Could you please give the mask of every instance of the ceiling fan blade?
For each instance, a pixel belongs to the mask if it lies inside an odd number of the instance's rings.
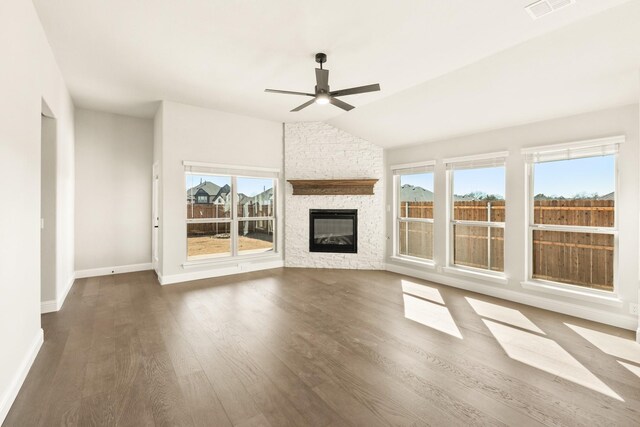
[[[316,75],[317,89],[320,90],[328,91],[329,87],[328,83],[329,71],[329,70],[322,69],[316,68],[315,71]]]
[[[342,96],[358,94],[372,92],[376,91],[380,91],[380,84],[373,84],[369,85],[339,90],[330,92],[330,96]]]
[[[311,100],[306,102],[303,104],[290,111],[292,112],[297,112],[307,107],[315,102],[315,98]]]
[[[299,95],[315,97],[315,94],[307,93],[292,91],[279,90],[269,89],[265,89],[265,92],[274,93],[286,94],[295,95]]]
[[[329,102],[333,105],[334,105],[346,111],[349,111],[355,108],[355,107],[338,99],[332,97]]]

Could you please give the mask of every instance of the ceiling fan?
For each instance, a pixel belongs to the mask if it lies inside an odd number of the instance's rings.
[[[334,105],[346,111],[349,111],[356,107],[337,99],[337,97],[364,93],[378,91],[380,90],[380,84],[374,84],[351,88],[334,91],[330,91],[328,82],[329,70],[323,69],[323,65],[327,60],[326,54],[318,52],[315,56],[315,61],[320,64],[320,68],[315,69],[316,80],[315,93],[311,93],[290,91],[270,89],[265,89],[265,92],[308,96],[314,98],[291,110],[291,112],[297,112],[313,104],[314,102],[321,105],[330,104]]]

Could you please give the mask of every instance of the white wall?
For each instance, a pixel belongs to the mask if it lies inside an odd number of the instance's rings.
[[[434,258],[437,265],[444,266],[446,262],[446,194],[445,169],[441,159],[452,157],[507,150],[509,154],[506,167],[506,192],[507,208],[505,230],[505,273],[509,280],[507,285],[500,285],[478,279],[467,279],[449,274],[412,267],[389,258],[392,252],[392,242],[390,237],[387,246],[387,266],[395,271],[417,274],[425,278],[471,289],[485,293],[632,329],[636,328],[637,318],[629,314],[629,303],[637,301],[638,261],[639,167],[639,136],[638,105],[624,107],[497,130],[454,139],[387,150],[387,165],[417,162],[424,160],[437,160],[435,181],[434,240]],[[525,218],[526,202],[524,197],[525,181],[525,164],[520,150],[524,147],[583,140],[623,134],[627,137],[626,143],[621,144],[619,158],[619,191],[616,208],[619,221],[619,247],[618,282],[619,294],[623,302],[622,306],[609,306],[523,289],[519,283],[525,279]],[[392,217],[387,215],[387,236],[392,237]],[[387,189],[387,204],[392,205],[392,188]]]
[[[294,195],[291,183],[286,183],[285,238],[285,266],[292,267],[370,269],[381,269],[384,265],[384,213],[384,165],[382,148],[322,122],[304,122],[285,124],[285,155],[286,179],[333,179],[366,178],[379,179],[374,188],[374,195],[326,195],[320,196]],[[356,254],[325,253],[309,252],[309,209],[358,209],[358,246]]]
[[[154,160],[161,160],[161,206],[160,219],[162,255],[161,261],[161,283],[169,283],[243,271],[258,268],[252,263],[241,263],[236,260],[215,264],[183,267],[186,257],[186,191],[183,161],[194,161],[230,165],[275,168],[283,169],[282,124],[178,103],[164,101],[156,116],[156,132],[161,130],[162,138],[157,144]],[[278,222],[276,240],[282,242],[282,196],[281,191],[277,198]],[[277,254],[269,265],[282,265],[282,254]]]
[[[43,31],[32,3],[24,0],[3,0],[0,4],[0,101],[0,201],[3,207],[0,212],[0,340],[2,347],[0,354],[0,422],[3,420],[41,343],[42,333],[40,326],[40,150],[41,141],[40,122],[43,97],[57,121],[57,217],[56,288],[57,298],[63,297],[73,279],[73,166],[74,146],[73,105]]]
[[[76,245],[75,267],[77,272],[107,268],[106,272],[121,271],[123,267],[141,264],[149,265],[151,258],[151,177],[153,150],[153,120],[113,114],[77,109],[75,115],[76,153],[75,231]]]

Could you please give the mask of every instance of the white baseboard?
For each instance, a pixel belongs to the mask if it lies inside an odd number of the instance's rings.
[[[41,304],[41,314],[44,314],[58,311],[59,310],[58,305],[56,300],[48,300],[46,301],[42,301]]]
[[[71,276],[66,285],[65,288],[56,300],[49,300],[41,302],[41,314],[59,311],[62,307],[70,290],[74,283],[76,276],[74,271]]]
[[[128,265],[117,266],[96,268],[94,269],[79,270],[75,272],[75,278],[83,278],[103,276],[107,275],[125,273],[141,271],[152,270],[152,265],[149,261],[149,263],[134,264]]]
[[[170,275],[157,275],[161,285],[166,285],[223,276],[249,272],[276,268],[280,268],[284,266],[284,261],[281,259],[265,262],[237,263],[204,270],[202,270],[186,273]]]
[[[527,305],[614,326],[634,331],[638,326],[638,321],[636,317],[619,314],[571,303],[520,292],[495,286],[485,285],[471,279],[446,276],[395,264],[387,263],[385,270],[446,285]]]
[[[4,394],[0,396],[0,425],[3,423],[24,382],[29,371],[43,343],[43,330],[39,329],[22,361],[20,365],[15,371],[14,376]]]

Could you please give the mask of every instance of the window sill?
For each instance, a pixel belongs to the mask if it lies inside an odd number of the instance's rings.
[[[623,301],[614,294],[605,293],[601,291],[585,289],[581,289],[571,285],[566,285],[558,283],[534,280],[529,280],[521,282],[522,288],[557,295],[610,306],[620,307],[623,305]]]
[[[504,274],[498,273],[486,272],[475,270],[455,266],[443,267],[443,272],[463,276],[470,277],[499,284],[504,285],[508,284],[508,279]]]
[[[209,265],[223,265],[236,264],[244,262],[259,261],[275,261],[281,259],[280,254],[272,251],[261,253],[253,253],[235,256],[213,257],[202,259],[184,261],[181,266],[185,269]]]
[[[436,266],[434,261],[430,260],[413,257],[409,257],[401,256],[394,255],[389,258],[395,262],[402,263],[413,266],[418,267],[427,268],[425,269],[435,270]]]

